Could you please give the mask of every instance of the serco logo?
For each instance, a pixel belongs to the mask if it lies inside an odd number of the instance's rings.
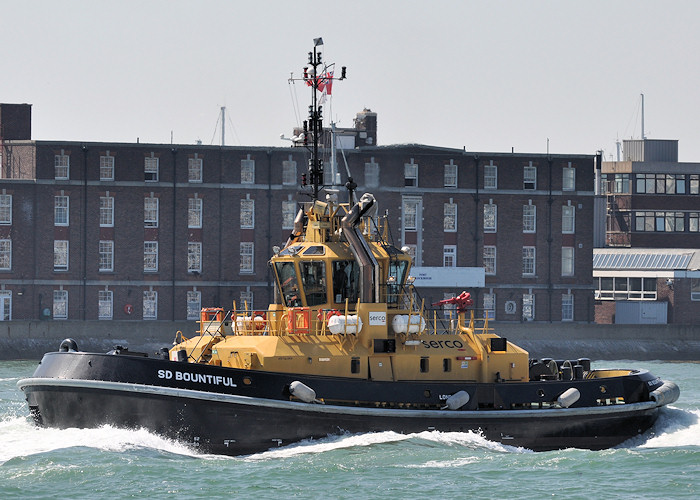
[[[370,312],[368,316],[370,325],[386,325],[386,313],[384,312]]]

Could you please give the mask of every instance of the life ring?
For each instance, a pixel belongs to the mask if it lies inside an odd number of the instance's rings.
[[[127,315],[131,315],[133,312],[133,307],[132,305],[127,303],[124,307],[124,311]]]
[[[325,320],[326,324],[330,319],[332,317],[341,315],[340,311],[334,309],[328,310],[327,310],[324,315],[324,311],[323,309],[319,309],[317,316],[317,318],[319,322],[324,322]]]
[[[253,318],[260,317],[264,320],[266,320],[266,313],[263,311],[254,311],[253,314]]]
[[[256,331],[264,330],[266,326],[266,313],[263,311],[253,311],[252,317],[254,328]]]

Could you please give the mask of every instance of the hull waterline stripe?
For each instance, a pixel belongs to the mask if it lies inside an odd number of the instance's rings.
[[[232,395],[185,389],[128,383],[103,381],[47,378],[28,378],[17,381],[19,389],[49,387],[117,391],[143,395],[153,395],[200,400],[214,402],[281,409],[306,412],[384,417],[461,418],[466,420],[487,418],[491,419],[504,418],[515,419],[540,418],[560,418],[564,416],[597,416],[649,410],[661,406],[654,401],[617,405],[576,408],[554,408],[531,410],[487,410],[473,411],[421,410],[374,408],[315,404],[299,402],[274,400],[238,395]]]

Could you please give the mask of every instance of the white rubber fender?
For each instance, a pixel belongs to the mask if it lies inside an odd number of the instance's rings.
[[[291,394],[302,401],[309,403],[316,401],[316,395],[315,391],[306,385],[298,381],[294,381],[290,383],[289,389]]]
[[[452,410],[457,410],[465,405],[469,402],[470,398],[469,394],[466,391],[462,390],[450,396],[445,402],[446,406],[444,408]]]
[[[580,398],[580,393],[578,389],[572,387],[563,392],[557,399],[557,403],[563,408],[567,408],[577,402]]]
[[[674,402],[679,398],[680,390],[675,382],[665,381],[663,385],[650,393],[649,396],[651,400],[656,402],[658,406],[662,406],[670,404]]]

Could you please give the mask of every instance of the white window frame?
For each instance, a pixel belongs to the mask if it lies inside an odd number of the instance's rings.
[[[110,196],[101,196],[100,200],[99,227],[114,227],[114,197]]]
[[[108,151],[105,155],[100,156],[100,181],[113,181],[114,177],[115,157],[110,155]]]
[[[484,165],[484,189],[498,189],[498,166],[494,164],[492,159],[488,165]]]
[[[482,264],[485,270],[485,274],[491,276],[496,275],[497,267],[497,247],[493,245],[484,245],[482,252]]]
[[[70,156],[65,154],[63,149],[60,154],[55,155],[55,164],[54,162],[55,170],[55,180],[68,180],[70,177]]]
[[[240,255],[239,274],[254,274],[254,242],[240,242]]]
[[[562,173],[562,191],[574,191],[576,184],[576,169],[572,165],[570,161],[567,167],[564,167]]]
[[[456,245],[443,245],[443,267],[457,267],[457,249]]]
[[[418,187],[418,164],[414,163],[414,159],[412,157],[409,163],[404,163],[404,173],[405,187]]]
[[[561,275],[569,277],[574,276],[575,272],[575,254],[574,247],[562,247],[561,262]]]
[[[144,227],[155,228],[159,227],[159,198],[153,196],[144,197]]]
[[[240,200],[240,221],[239,219],[241,229],[255,229],[255,200],[248,198]]]
[[[69,196],[63,195],[55,195],[54,198],[54,226],[69,226],[70,222],[70,200]]]
[[[523,294],[522,299],[522,315],[523,319],[528,320],[535,320],[535,295],[531,293]]]
[[[536,233],[536,205],[529,204],[527,205],[523,205],[523,233]]]
[[[406,231],[417,231],[418,225],[417,217],[418,215],[418,208],[421,201],[410,199],[403,199],[403,206],[402,215],[403,229]]]
[[[522,246],[522,275],[525,277],[529,277],[536,276],[536,247],[532,246]]]
[[[0,225],[12,225],[12,195],[3,193],[0,196]]]
[[[370,162],[364,164],[365,166],[365,187],[379,187],[380,172],[380,168],[374,157],[370,157]]]
[[[202,307],[201,306],[201,291],[196,290],[187,291],[186,301],[187,299],[187,320],[199,320]]]
[[[143,272],[158,272],[159,262],[159,254],[158,241],[144,241],[144,257]]]
[[[288,186],[292,186],[297,185],[297,162],[293,160],[291,155],[289,155],[288,159],[282,162],[282,184]]]
[[[484,317],[490,320],[495,320],[496,306],[496,293],[483,293],[483,313]]]
[[[111,320],[113,317],[113,292],[110,290],[98,290],[98,320]]]
[[[537,167],[533,165],[531,160],[529,164],[523,167],[523,190],[537,190]]]
[[[63,289],[53,290],[52,318],[55,320],[64,320],[68,319],[68,291]]]
[[[196,152],[193,157],[188,158],[188,183],[202,183],[203,177],[203,159],[198,157]]]
[[[142,316],[144,320],[156,320],[158,313],[158,292],[151,290],[144,290],[143,295],[143,316]]]
[[[251,155],[249,153],[246,159],[241,159],[241,184],[255,184],[255,160],[251,159]]]
[[[444,219],[443,224],[444,228],[444,232],[457,232],[457,204],[452,202],[452,199],[449,203],[445,203],[443,215]]]
[[[12,321],[12,292],[9,290],[0,290],[0,321]]]
[[[53,271],[69,271],[69,240],[54,240],[54,260]]]
[[[203,199],[196,196],[188,198],[188,228],[202,228]]]
[[[484,232],[488,233],[492,233],[497,232],[497,205],[491,202],[487,204],[484,204],[483,211],[483,228]]]
[[[574,321],[574,296],[570,292],[566,294],[562,294],[562,321]]]
[[[253,292],[249,290],[244,290],[240,292],[239,298],[240,302],[239,303],[241,309],[245,309],[249,311],[253,310],[254,306],[253,302],[254,298]]]
[[[98,246],[98,272],[114,272],[114,240],[100,240]]]
[[[455,188],[458,186],[458,165],[454,164],[454,160],[450,160],[450,163],[444,165],[444,187],[448,187]]]
[[[12,239],[0,239],[0,271],[11,271],[12,267]]]
[[[562,208],[562,234],[575,234],[575,207],[571,205],[564,205]]]
[[[151,156],[145,157],[144,162],[144,178],[145,182],[159,182],[159,158],[152,153]]]
[[[201,273],[202,269],[202,242],[188,242],[187,247],[187,273]]]
[[[282,229],[289,230],[293,229],[294,225],[294,221],[296,217],[296,202],[293,200],[282,200]]]

